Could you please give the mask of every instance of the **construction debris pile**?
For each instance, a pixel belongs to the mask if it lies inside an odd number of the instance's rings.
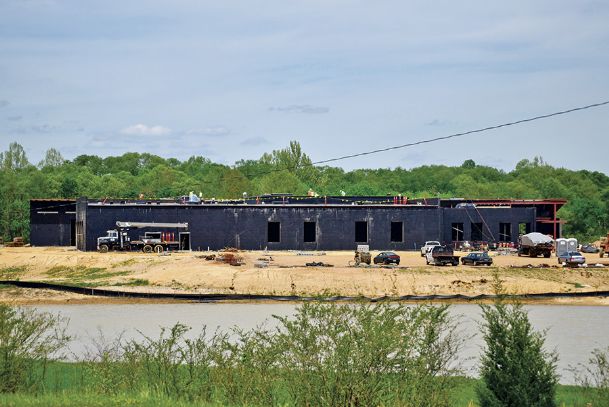
[[[8,242],[4,245],[7,247],[23,247],[25,246],[23,237],[15,237],[12,242]],[[0,243],[1,244],[2,244],[1,240]]]

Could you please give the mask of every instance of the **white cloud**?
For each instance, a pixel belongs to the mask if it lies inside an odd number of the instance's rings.
[[[169,128],[158,125],[152,126],[148,126],[144,124],[136,124],[122,129],[121,132],[122,134],[131,135],[139,135],[158,136],[167,135],[171,133],[171,129]]]

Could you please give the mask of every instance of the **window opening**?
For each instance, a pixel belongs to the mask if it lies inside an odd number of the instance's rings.
[[[367,242],[368,240],[367,222],[365,221],[359,221],[355,222],[355,241],[358,242]]]
[[[403,242],[403,222],[391,222],[391,242]]]
[[[316,242],[316,222],[304,222],[304,242]]]
[[[511,223],[500,223],[499,226],[499,241],[502,242],[511,242],[512,240],[511,227]]]
[[[464,239],[464,235],[463,230],[464,228],[463,223],[452,223],[452,241],[463,241]]]
[[[268,222],[268,236],[267,241],[270,242],[280,242],[280,222]]]

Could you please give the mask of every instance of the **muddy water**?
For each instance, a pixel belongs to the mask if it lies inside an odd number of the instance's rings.
[[[169,327],[179,322],[192,327],[192,335],[198,334],[205,324],[209,332],[216,329],[227,330],[236,326],[243,329],[250,329],[264,323],[268,326],[274,326],[273,315],[287,316],[293,314],[297,304],[142,304],[120,305],[48,305],[35,307],[41,311],[58,313],[69,319],[68,333],[76,338],[70,345],[70,351],[77,357],[82,357],[102,333],[106,340],[110,340],[121,335],[125,338],[139,338],[143,335],[155,337],[160,333],[161,327]],[[581,306],[532,305],[526,307],[529,312],[530,320],[536,329],[547,330],[547,349],[556,349],[560,357],[558,365],[562,383],[573,383],[573,378],[568,366],[586,363],[592,350],[596,348],[609,346],[609,307]],[[465,336],[473,336],[467,343],[460,356],[462,366],[470,375],[475,376],[478,357],[481,351],[482,340],[478,332],[481,319],[479,306],[474,305],[458,304],[451,307],[451,313],[458,316],[461,321],[460,328]]]

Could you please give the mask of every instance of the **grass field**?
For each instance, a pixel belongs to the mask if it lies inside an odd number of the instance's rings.
[[[88,375],[88,370],[85,364],[77,363],[63,363],[55,362],[50,365],[44,388],[35,393],[0,394],[0,405],[9,407],[48,406],[137,406],[145,407],[150,406],[170,407],[219,406],[226,405],[220,397],[214,402],[190,401],[153,392],[148,390],[137,393],[129,392],[108,395],[98,392],[92,377]],[[477,407],[475,388],[480,384],[479,380],[461,377],[454,378],[451,405],[458,407]],[[586,396],[584,389],[576,386],[559,385],[557,389],[557,404],[561,407],[596,407],[602,404],[591,404],[590,398]],[[284,398],[280,394],[277,399]]]

